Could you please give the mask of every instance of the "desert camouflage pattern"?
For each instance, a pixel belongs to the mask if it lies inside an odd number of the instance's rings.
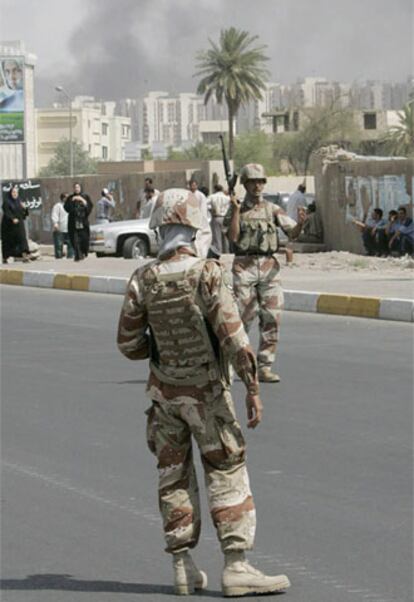
[[[275,358],[280,328],[281,313],[283,306],[283,293],[280,280],[280,266],[276,254],[279,243],[277,233],[277,226],[281,227],[288,236],[293,239],[299,235],[301,228],[279,207],[263,199],[258,202],[247,193],[240,208],[240,233],[238,241],[234,243],[235,255],[232,271],[234,291],[238,304],[241,317],[247,333],[254,319],[258,315],[260,337],[257,357],[259,368],[271,366]],[[224,229],[229,229],[233,210],[231,205],[224,220]]]
[[[263,180],[265,183],[267,180],[264,168],[261,164],[250,163],[252,164],[247,164],[243,166],[240,172],[240,178],[241,184],[245,184],[249,180],[254,179],[258,179]]]
[[[148,412],[147,433],[149,448],[158,458],[159,486],[159,504],[163,521],[167,552],[173,553],[194,547],[198,543],[201,525],[199,490],[193,461],[192,436],[199,448],[204,469],[209,508],[218,536],[222,550],[243,550],[252,548],[256,522],[255,509],[245,462],[245,442],[234,412],[231,394],[224,390],[219,397],[208,403],[204,402],[154,403]]]
[[[211,514],[223,549],[243,550],[252,547],[255,529],[255,512],[245,462],[245,444],[235,413],[228,383],[217,361],[215,374],[209,371],[212,377],[202,382],[191,381],[177,384],[163,378],[163,372],[155,369],[153,358],[146,392],[153,403],[148,411],[147,432],[149,448],[158,458],[159,484],[159,501],[168,552],[178,552],[196,545],[200,532],[200,505],[197,481],[193,462],[192,437],[200,447]],[[204,260],[200,269],[200,259],[191,255],[186,249],[181,249],[176,255],[165,261],[158,260],[137,270],[133,275],[127,288],[118,328],[118,346],[122,353],[130,359],[143,359],[150,356],[151,346],[148,329],[151,324],[151,313],[147,304],[147,285],[152,286],[154,274],[158,276],[157,281],[179,283],[187,280],[188,290],[195,290],[194,301],[211,327],[220,347],[252,394],[258,393],[257,365],[222,266],[216,260]],[[162,349],[163,339],[158,337],[157,348],[159,367],[173,359],[170,348]],[[172,293],[167,287],[157,293],[162,296]],[[189,356],[183,358],[183,368],[189,368]],[[194,313],[192,324],[195,330],[199,330]],[[192,356],[198,351],[193,348]],[[202,354],[207,350],[199,348]]]
[[[257,358],[259,368],[271,366],[275,359],[279,335],[281,315],[283,307],[283,292],[280,280],[280,266],[276,256],[253,256],[235,256],[233,264],[233,285],[238,304],[241,317],[247,333],[257,315],[259,322],[259,344]]]
[[[200,209],[200,202],[195,195],[189,190],[177,188],[172,188],[164,191],[158,197],[151,215],[149,227],[154,229],[164,225],[179,224],[201,230],[204,226]]]

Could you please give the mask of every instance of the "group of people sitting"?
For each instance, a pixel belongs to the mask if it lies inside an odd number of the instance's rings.
[[[372,211],[371,216],[364,221],[354,220],[353,222],[361,231],[363,243],[366,251],[369,256],[386,257],[390,255],[396,257],[407,255],[413,255],[414,251],[414,224],[412,219],[407,214],[407,209],[403,206],[399,206],[398,211],[394,210],[389,211],[387,220],[383,218],[383,210],[380,208],[376,208]]]

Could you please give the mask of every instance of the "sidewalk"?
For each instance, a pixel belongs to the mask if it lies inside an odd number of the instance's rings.
[[[285,292],[285,309],[339,314],[413,321],[414,303],[414,261],[408,258],[398,259],[384,259],[360,256],[341,252],[312,254],[295,254],[293,266],[286,266],[284,256],[280,255],[281,277]],[[100,292],[123,293],[127,280],[135,269],[145,261],[126,260],[121,258],[97,258],[93,255],[81,262],[63,259],[57,260],[44,253],[51,250],[47,247],[42,249],[42,258],[28,264],[17,262],[3,267],[1,281],[6,284],[18,284]],[[222,256],[227,266],[231,264],[231,256]]]

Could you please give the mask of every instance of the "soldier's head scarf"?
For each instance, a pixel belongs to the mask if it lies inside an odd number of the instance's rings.
[[[181,247],[190,247],[194,252],[194,245],[192,244],[195,238],[197,231],[193,228],[179,224],[162,225],[159,229],[160,245],[158,256],[160,259]]]

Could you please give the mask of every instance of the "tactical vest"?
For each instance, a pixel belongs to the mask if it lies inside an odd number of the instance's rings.
[[[261,206],[240,212],[240,233],[238,241],[235,244],[236,253],[240,254],[244,253],[249,254],[274,254],[278,249],[278,235],[273,212],[273,204],[267,201],[262,201]]]
[[[152,338],[153,351],[150,363],[151,369],[161,382],[177,386],[203,385],[220,382],[225,385],[228,376],[221,366],[217,340],[206,322],[201,310],[195,300],[199,283],[205,260],[200,260],[185,272],[159,274],[151,265],[143,274],[143,292]]]

